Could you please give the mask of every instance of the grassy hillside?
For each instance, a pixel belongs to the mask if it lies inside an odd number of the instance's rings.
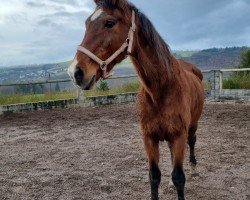
[[[182,58],[195,64],[199,67],[203,69],[215,69],[228,68],[232,68],[236,67],[239,63],[240,59],[240,53],[246,48],[244,47],[233,47],[231,48],[215,48],[203,50],[201,51],[195,52],[190,56],[186,57],[182,57]]]

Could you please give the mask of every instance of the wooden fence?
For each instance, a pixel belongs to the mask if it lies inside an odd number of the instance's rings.
[[[239,72],[246,71],[250,71],[250,68],[245,68],[241,69],[230,69],[210,70],[203,70],[202,72],[205,78],[205,81],[210,83],[211,87],[211,89],[206,89],[206,97],[208,98],[217,99],[221,98],[236,99],[250,99],[250,90],[242,90],[238,89],[232,90],[223,89],[223,77],[224,73]],[[64,83],[71,82],[71,80],[69,79],[62,79],[60,80],[50,80],[46,81],[30,82],[19,83],[7,84],[0,84],[0,88],[3,87],[10,87],[24,85],[30,85],[49,84]],[[135,75],[123,75],[125,76],[110,77],[109,80],[136,78],[138,77]],[[77,100],[82,99],[81,94],[77,88],[76,90],[76,98]]]

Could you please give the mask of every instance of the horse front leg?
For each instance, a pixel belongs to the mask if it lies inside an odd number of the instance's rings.
[[[189,128],[188,138],[188,142],[190,149],[190,160],[189,158],[191,169],[191,177],[196,177],[200,175],[196,172],[196,165],[197,163],[195,153],[196,136],[196,134],[197,126],[196,126]]]
[[[173,183],[171,175],[170,177],[168,185],[168,189],[171,193],[175,188],[174,183]],[[169,150],[170,148],[171,158],[171,165],[173,168],[173,154],[171,144],[172,143],[168,142]],[[170,173],[171,174],[172,170]]]
[[[158,165],[159,163],[159,141],[155,140],[150,137],[146,136],[144,136],[144,141],[145,149],[147,154],[149,165],[149,176],[151,187],[151,199],[153,200],[157,200],[159,199],[158,194],[158,190],[161,179],[161,172]]]
[[[178,136],[171,141],[171,146],[170,144],[172,155],[173,168],[172,175],[172,180],[177,191],[179,200],[183,200],[185,199],[184,192],[185,180],[186,182],[185,175],[183,169],[183,163],[185,155],[185,149],[187,141],[187,135],[186,133],[182,133],[182,134]]]

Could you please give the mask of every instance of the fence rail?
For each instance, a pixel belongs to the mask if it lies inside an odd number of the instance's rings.
[[[246,71],[250,71],[250,68],[241,68],[237,69],[222,69],[218,71],[225,72],[239,72]]]
[[[26,82],[14,83],[4,84],[0,84],[0,87],[9,87],[14,86],[27,85],[31,85],[46,84],[63,83],[67,82],[71,82],[73,80],[69,79],[60,79],[56,80],[50,80],[35,82]],[[136,78],[139,76],[135,75],[124,75],[122,76],[116,76],[108,78],[110,80],[122,79],[127,78]]]
[[[26,82],[14,83],[4,84],[0,84],[0,87],[9,87],[13,86],[28,85],[46,84],[63,83],[67,82],[71,82],[73,80],[69,79],[60,79],[58,80],[50,80],[35,82]],[[220,69],[206,70],[202,70],[202,73],[208,73],[216,71],[223,72],[235,72],[250,71],[250,68],[242,68],[240,69]],[[132,74],[130,75],[114,76],[107,79],[112,80],[128,78],[136,78],[139,76]]]
[[[28,85],[32,85],[45,84],[49,84],[60,83],[71,82],[71,80],[69,79],[61,79],[57,80],[50,80],[35,82],[24,82],[16,83],[4,84],[0,84],[0,87],[9,87],[13,86]]]

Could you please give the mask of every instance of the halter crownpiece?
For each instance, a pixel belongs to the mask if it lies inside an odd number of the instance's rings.
[[[127,54],[131,54],[134,37],[134,32],[136,31],[135,16],[135,12],[133,9],[132,14],[132,24],[129,31],[128,36],[128,37],[126,40],[118,50],[106,60],[104,61],[98,57],[90,51],[84,47],[80,46],[78,46],[77,51],[79,51],[85,54],[97,63],[98,63],[100,67],[103,72],[103,74],[102,78],[105,79],[110,78],[108,77],[112,76],[107,70],[107,66],[114,60],[123,52],[124,52],[127,47]]]

